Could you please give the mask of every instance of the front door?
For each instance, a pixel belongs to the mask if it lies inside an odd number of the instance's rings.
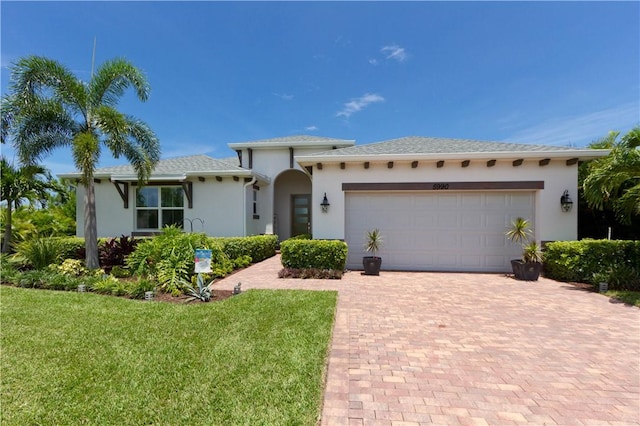
[[[292,219],[291,236],[311,233],[311,194],[302,194],[300,195],[291,195],[291,202],[292,210],[291,217]]]

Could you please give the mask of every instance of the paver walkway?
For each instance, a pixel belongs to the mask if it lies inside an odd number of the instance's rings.
[[[503,425],[525,423],[540,425],[640,425],[640,309],[612,302],[602,295],[578,290],[569,285],[542,278],[537,282],[527,283],[496,274],[382,272],[379,277],[364,276],[357,272],[348,272],[342,280],[277,279],[280,261],[276,256],[216,283],[213,288],[230,289],[239,281],[243,290],[254,288],[338,290],[339,294],[321,421],[322,425],[414,425],[431,424],[454,425]]]

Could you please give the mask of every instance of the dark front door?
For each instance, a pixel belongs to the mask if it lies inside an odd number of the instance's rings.
[[[307,234],[311,233],[311,194],[303,194],[301,195],[291,195],[291,202],[292,210],[291,217],[292,221],[291,236],[294,236],[302,234]]]

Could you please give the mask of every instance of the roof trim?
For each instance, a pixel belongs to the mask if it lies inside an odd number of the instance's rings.
[[[608,155],[611,150],[582,149],[584,150],[565,150],[559,151],[555,150],[541,151],[510,151],[488,152],[465,152],[443,153],[424,153],[390,154],[340,155],[341,154],[327,155],[304,155],[295,157],[296,161],[303,166],[318,163],[362,162],[369,161],[395,161],[438,160],[508,159],[536,159],[551,158],[558,159],[579,158],[579,160],[588,160],[602,157]]]
[[[319,140],[317,141],[302,141],[298,142],[292,141],[262,142],[251,142],[229,143],[228,147],[234,150],[239,149],[251,148],[256,150],[274,148],[284,148],[288,147],[301,148],[313,148],[338,147],[344,148],[355,145],[355,140],[341,140],[327,141]]]

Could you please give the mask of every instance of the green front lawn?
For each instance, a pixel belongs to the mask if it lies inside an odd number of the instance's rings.
[[[335,292],[253,290],[220,302],[185,305],[137,301],[86,293],[44,291],[0,286],[1,320],[0,423],[4,425],[42,424],[189,425],[315,425],[320,414],[325,366],[337,297]]]
[[[605,293],[608,297],[617,299],[629,305],[640,307],[640,292],[634,291],[610,290]]]

